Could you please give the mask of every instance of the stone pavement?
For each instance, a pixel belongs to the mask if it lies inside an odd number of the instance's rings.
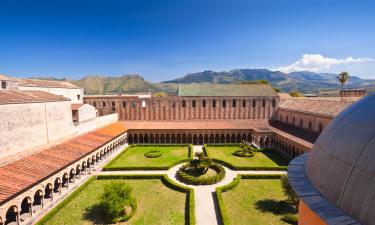
[[[180,164],[173,167],[168,170],[157,170],[159,171],[151,170],[125,171],[102,171],[97,174],[102,175],[110,175],[133,174],[167,174],[167,176],[175,182],[184,186],[189,187],[194,189],[195,199],[195,209],[196,225],[216,225],[221,224],[220,219],[220,214],[219,209],[214,196],[217,187],[223,186],[232,182],[235,177],[239,174],[286,174],[286,171],[248,171],[250,170],[242,171],[235,171],[225,167],[226,174],[223,180],[218,183],[211,185],[188,185],[181,182],[176,178],[176,173],[179,168],[182,165]],[[203,152],[203,146],[199,145],[193,145],[193,154],[197,152]]]

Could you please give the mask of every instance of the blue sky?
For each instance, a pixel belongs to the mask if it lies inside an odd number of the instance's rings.
[[[367,78],[375,78],[375,1],[357,0],[348,1],[342,0],[261,0],[257,1],[245,0],[168,0],[148,1],[144,0],[68,1],[15,1],[1,0],[0,5],[0,73],[18,77],[45,76],[80,78],[86,75],[109,75],[114,76],[133,73],[142,74],[147,80],[158,81],[171,79],[193,72],[208,70],[222,71],[238,68],[264,68],[290,71],[307,69],[319,72],[338,72],[346,69],[352,74]]]

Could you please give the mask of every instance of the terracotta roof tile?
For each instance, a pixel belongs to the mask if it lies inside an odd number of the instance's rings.
[[[83,106],[85,104],[71,104],[72,111],[73,110],[77,110]]]
[[[20,83],[19,85],[21,86],[34,87],[41,87],[60,88],[77,89],[81,88],[71,83],[64,81],[48,80],[30,79],[18,79]]]
[[[50,102],[69,101],[70,99],[57,95],[42,91],[30,91],[10,90],[1,90],[0,93],[0,104],[6,104],[27,103],[31,103]]]
[[[289,99],[284,102],[284,103],[280,105],[279,109],[284,110],[288,110],[293,111],[313,114],[334,117],[339,113],[352,104],[353,102],[349,101],[345,101],[323,100],[319,100],[297,99]]]
[[[0,167],[0,204],[4,202],[16,194],[25,190],[39,182],[56,173],[68,165],[82,158],[86,155],[94,151],[98,148],[126,131],[126,128],[123,123],[118,122],[97,130],[75,137],[68,141],[38,152],[34,154]]]

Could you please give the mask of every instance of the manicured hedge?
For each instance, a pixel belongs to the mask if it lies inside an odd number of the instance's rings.
[[[237,175],[237,177],[230,183],[224,186],[216,188],[216,196],[219,207],[221,220],[223,225],[229,225],[229,219],[227,215],[223,199],[222,194],[223,193],[230,190],[234,188],[239,184],[241,179],[279,179],[286,175],[282,175],[274,174],[260,175],[256,174],[254,175],[248,174],[245,174],[241,175]]]
[[[225,172],[226,174],[224,167],[218,164],[211,165],[210,168],[216,171],[217,174],[215,176],[207,177],[196,177],[191,175],[184,171],[184,170],[188,165],[184,164],[177,172],[178,178],[183,182],[188,184],[199,185],[209,185],[217,183],[221,181],[225,176]]]
[[[150,158],[157,158],[162,156],[162,153],[161,152],[157,150],[152,150],[154,151],[150,151],[144,154],[145,157]]]
[[[107,167],[111,165],[109,164],[103,168],[103,171],[115,171],[132,170],[168,170],[172,167],[181,163],[188,162],[191,160],[189,159],[185,159],[172,163],[168,166],[140,166],[128,167],[130,166],[124,167],[113,167],[115,168]]]
[[[68,195],[65,199],[56,206],[48,213],[41,219],[35,224],[40,225],[46,224],[46,223],[61,209],[65,206],[71,201],[85,188],[95,180],[95,177],[92,177],[89,179],[83,184],[79,187],[73,192]]]

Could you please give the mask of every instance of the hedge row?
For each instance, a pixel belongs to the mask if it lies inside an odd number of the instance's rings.
[[[194,189],[186,187],[183,186],[177,183],[172,180],[166,175],[159,175],[155,174],[145,175],[136,174],[134,175],[100,175],[96,178],[101,180],[106,179],[160,179],[164,185],[165,185],[171,189],[177,191],[187,194],[186,199],[186,211],[187,215],[185,223],[187,225],[195,225],[195,208],[194,193]]]
[[[279,179],[286,175],[267,174],[269,175],[258,175],[244,174],[242,175],[237,175],[237,177],[230,183],[224,186],[216,188],[216,196],[219,207],[221,220],[223,225],[230,225],[229,220],[225,207],[223,199],[222,194],[223,193],[230,190],[234,188],[239,184],[241,179]]]
[[[173,163],[172,163],[168,166],[133,166],[131,167],[127,166],[121,167],[107,167],[111,165],[109,164],[103,168],[103,171],[115,171],[132,170],[168,170],[172,167],[181,163],[188,162],[191,160],[189,159],[182,159],[184,160],[177,161]]]
[[[85,188],[95,180],[95,177],[92,177],[89,179],[83,184],[79,187],[73,192],[69,195],[61,202],[56,206],[48,213],[41,219],[35,224],[38,225],[43,225],[47,223],[55,214],[70,202]]]
[[[182,166],[177,172],[178,178],[182,181],[188,184],[199,185],[208,185],[217,183],[222,180],[225,176],[225,172],[226,174],[224,167],[218,164],[214,165],[211,165],[210,168],[216,171],[217,174],[213,176],[209,177],[196,177],[189,174],[184,171],[184,167],[185,169],[186,167]]]
[[[164,146],[173,147],[177,147],[188,146],[188,144],[132,144],[129,146],[134,147],[138,146],[143,147],[166,147]]]

